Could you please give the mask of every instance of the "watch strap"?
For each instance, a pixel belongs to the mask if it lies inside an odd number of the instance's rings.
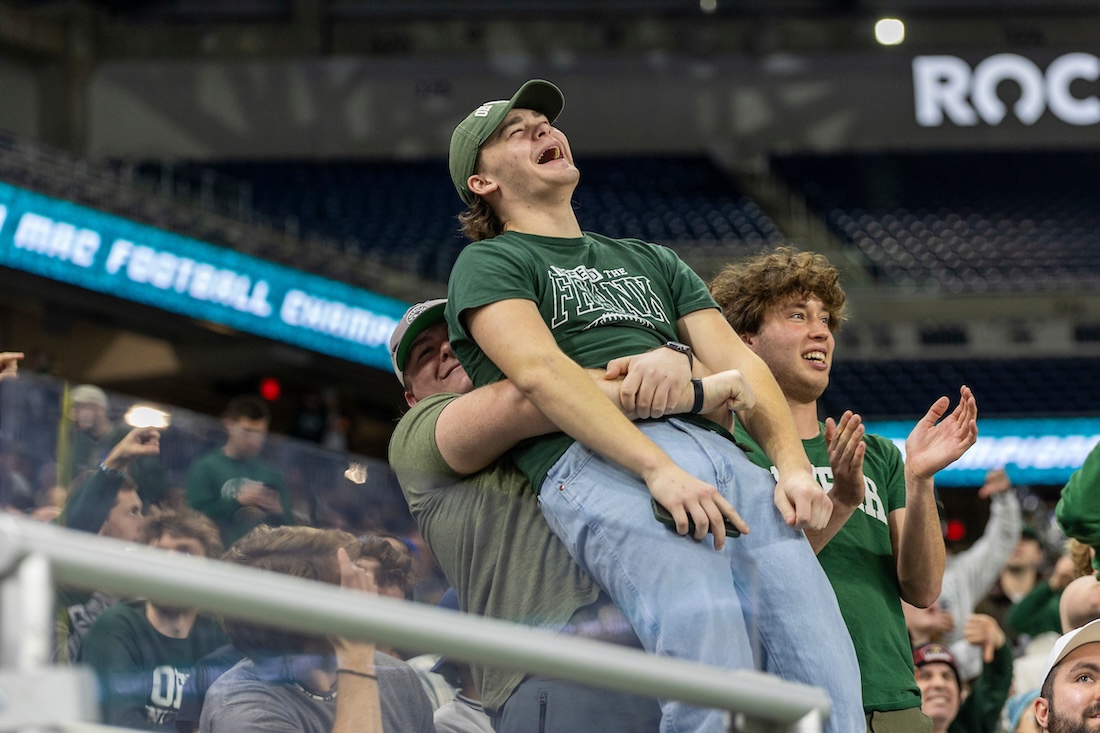
[[[693,369],[694,363],[693,351],[689,345],[674,341],[666,341],[663,346],[679,353],[685,354],[688,358],[689,362],[689,368]]]

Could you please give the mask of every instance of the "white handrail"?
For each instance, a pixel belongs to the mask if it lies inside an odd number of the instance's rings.
[[[379,640],[419,652],[434,652],[458,659],[567,678],[595,686],[735,711],[765,730],[814,732],[831,708],[825,691],[754,671],[731,671],[650,655],[640,651],[586,639],[565,637],[508,623],[378,596],[367,596],[325,584],[194,557],[178,555],[9,516],[0,516],[0,574],[10,575],[27,557],[46,557],[55,582],[66,586],[148,598],[293,630]]]

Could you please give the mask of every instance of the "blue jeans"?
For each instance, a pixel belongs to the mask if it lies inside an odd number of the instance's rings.
[[[728,439],[690,423],[676,420],[641,422],[638,427],[686,471],[718,488],[751,527],[749,535],[728,539],[722,552],[715,552],[711,536],[701,542],[679,536],[653,518],[647,486],[640,479],[576,442],[548,472],[539,499],[548,523],[583,569],[590,573],[626,614],[647,651],[730,669],[761,669],[787,680],[822,687],[830,694],[833,708],[825,729],[831,733],[850,733],[865,729],[860,676],[855,652],[832,589],[804,534],[787,527],[773,502],[774,480],[768,471],[752,464]],[[662,733],[724,733],[727,729],[727,713],[662,700]]]

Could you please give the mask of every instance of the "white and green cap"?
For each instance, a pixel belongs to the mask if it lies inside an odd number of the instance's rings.
[[[1081,646],[1091,643],[1100,642],[1100,619],[1096,619],[1076,629],[1065,634],[1058,639],[1049,653],[1040,679],[1045,683],[1053,670],[1068,655]]]
[[[396,375],[403,386],[405,382],[403,373],[412,343],[426,328],[444,319],[444,311],[447,299],[435,299],[419,303],[409,308],[401,318],[390,339],[390,348],[391,362]]]
[[[467,180],[474,173],[479,150],[505,118],[506,114],[514,108],[528,109],[544,114],[552,124],[563,109],[565,102],[563,94],[557,86],[545,80],[536,79],[525,82],[510,99],[486,102],[469,114],[452,133],[449,152],[449,167],[452,181],[464,203],[471,204],[476,196],[468,189]]]

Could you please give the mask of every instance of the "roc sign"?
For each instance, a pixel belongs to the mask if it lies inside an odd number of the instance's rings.
[[[1026,57],[1009,53],[988,57],[972,68],[967,62],[954,56],[943,55],[915,57],[912,63],[916,120],[923,127],[939,127],[946,121],[958,126],[974,126],[982,122],[991,126],[1000,125],[1010,110],[999,95],[1000,84],[1007,82],[1018,87],[1019,95],[1010,112],[1024,125],[1033,125],[1048,109],[1056,119],[1071,125],[1086,126],[1100,123],[1100,101],[1096,82],[1100,75],[1100,57],[1086,53],[1069,53],[1055,59],[1044,69]]]

